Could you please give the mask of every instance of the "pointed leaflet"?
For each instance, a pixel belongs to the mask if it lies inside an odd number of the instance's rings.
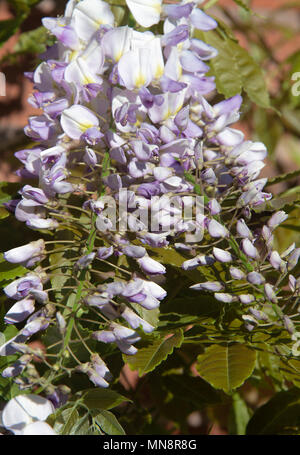
[[[217,49],[219,53],[210,63],[212,72],[216,79],[216,85],[219,92],[223,94],[228,98],[241,93],[242,89],[248,94],[249,98],[259,106],[265,108],[271,108],[269,96],[266,86],[263,73],[260,66],[251,56],[248,51],[229,38],[223,38],[215,32],[196,32],[196,36]]]
[[[223,389],[226,393],[230,393],[234,389],[242,385],[247,378],[251,375],[254,369],[256,360],[256,352],[241,344],[231,344],[226,346],[220,345],[214,345],[209,347],[204,354],[198,356],[196,368],[201,377],[211,384],[214,387],[218,389]]]
[[[84,393],[83,397],[83,401],[86,406],[90,409],[95,409],[108,410],[113,408],[125,401],[130,401],[129,399],[110,389],[90,389]]]
[[[180,347],[183,341],[183,334],[182,330],[175,332],[171,337],[167,338],[163,338],[156,340],[148,347],[139,349],[136,355],[130,356],[123,355],[123,360],[129,365],[132,370],[138,370],[140,376],[153,370],[173,352],[174,348]]]
[[[205,32],[195,31],[195,37],[202,40],[208,44],[211,45],[218,50],[218,55],[210,61],[211,71],[210,71],[215,77],[216,86],[218,91],[223,94],[228,98],[241,93],[243,85],[241,76],[234,58],[234,54],[232,46],[233,42],[232,40],[221,38],[217,33],[211,32]]]
[[[89,413],[88,413],[83,416],[83,417],[76,421],[75,425],[72,428],[69,434],[72,435],[87,435],[89,430]]]
[[[78,420],[79,416],[78,412],[75,407],[71,407],[73,408],[68,408],[62,411],[59,415],[57,419],[55,420],[54,429],[56,432],[62,435],[68,435]]]
[[[97,424],[101,429],[103,432],[109,435],[124,435],[125,433],[124,429],[122,428],[114,414],[108,411],[104,410],[105,411],[100,411],[96,413],[98,414],[93,415],[93,418]]]

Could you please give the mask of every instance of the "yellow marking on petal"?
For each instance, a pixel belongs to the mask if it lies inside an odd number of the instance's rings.
[[[175,111],[174,114],[175,115],[180,111],[183,105],[183,102],[181,103],[180,104]]]
[[[164,72],[164,68],[160,65],[158,65],[156,69],[155,77],[156,79],[160,79],[163,76]]]
[[[172,111],[168,108],[168,110],[165,116],[164,116],[163,120],[167,120],[169,118],[173,115]]]
[[[80,130],[84,132],[90,128],[91,128],[95,125],[87,123],[86,123],[79,123],[79,126]]]
[[[83,84],[85,85],[89,84],[93,84],[94,82],[94,81],[91,77],[85,76],[84,76],[83,80]]]
[[[163,119],[164,121],[171,117],[174,117],[181,109],[183,105],[183,103],[179,103],[181,104],[176,108],[177,109],[173,112],[169,107],[167,112]]]
[[[78,55],[79,52],[75,50],[71,52],[69,58],[70,61],[72,61],[76,59]]]
[[[139,88],[146,84],[146,79],[144,75],[143,75],[140,71],[138,75],[135,79],[135,85],[138,89]]]
[[[183,74],[182,68],[180,64],[178,64],[178,70],[179,78],[183,77],[182,76],[182,72]]]
[[[115,56],[115,61],[118,62],[122,56],[123,54],[122,50],[121,52],[120,50]]]

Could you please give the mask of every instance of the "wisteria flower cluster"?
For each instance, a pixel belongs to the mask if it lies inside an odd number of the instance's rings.
[[[7,262],[24,266],[28,272],[5,287],[5,296],[15,301],[5,316],[5,324],[18,324],[19,332],[0,347],[0,356],[18,356],[3,372],[1,376],[13,378],[21,390],[29,390],[36,395],[20,395],[9,402],[2,415],[3,426],[17,434],[51,434],[53,430],[44,422],[49,414],[66,403],[73,392],[63,381],[74,373],[84,373],[95,386],[107,388],[114,379],[109,363],[109,354],[119,351],[129,357],[137,354],[140,342],[155,334],[157,323],[153,318],[168,295],[165,286],[169,263],[160,259],[159,251],[174,252],[182,257],[181,269],[186,280],[186,287],[204,296],[211,294],[220,305],[236,308],[247,331],[273,326],[286,329],[294,341],[293,355],[298,355],[299,337],[293,319],[298,300],[300,281],[291,274],[298,262],[300,250],[293,245],[281,254],[274,247],[274,230],[288,218],[284,211],[276,212],[261,224],[255,217],[256,209],[271,199],[271,194],[264,190],[268,179],[258,178],[268,151],[263,143],[246,140],[242,132],[231,126],[239,120],[242,98],[238,95],[211,105],[209,101],[215,91],[214,77],[208,76],[210,60],[217,56],[217,50],[198,38],[200,33],[214,30],[218,24],[200,8],[201,1],[184,1],[174,4],[162,4],[162,0],[126,0],[135,28],[127,25],[128,16],[116,17],[114,8],[102,0],[69,0],[63,17],[43,19],[43,24],[57,40],[42,56],[42,62],[33,73],[26,73],[35,86],[30,101],[42,114],[30,118],[24,132],[36,145],[15,154],[24,166],[18,173],[22,178],[36,181],[36,185],[25,184],[18,198],[7,205],[18,220],[44,237],[4,253]],[[193,270],[217,270],[219,278],[194,282]],[[43,332],[44,349],[31,347],[30,339]],[[47,332],[61,336],[47,347]],[[73,348],[78,343],[86,353],[77,355]],[[288,276],[289,286],[282,295],[282,283]],[[37,365],[45,365],[46,374]]]

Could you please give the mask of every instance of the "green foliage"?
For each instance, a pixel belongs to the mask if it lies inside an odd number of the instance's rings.
[[[129,401],[127,398],[114,391],[110,389],[91,389],[85,392],[84,392],[82,400],[85,406],[91,410],[96,409],[109,410],[115,407],[124,402]]]
[[[212,75],[216,77],[216,84],[218,91],[223,94],[228,98],[245,91],[251,100],[259,106],[265,108],[271,107],[268,93],[261,68],[251,56],[247,50],[243,48],[229,37],[225,37],[214,31],[206,32],[201,32],[197,31],[195,35],[218,50],[218,56],[213,59],[210,63]]]
[[[22,186],[18,183],[2,182],[0,184],[0,205],[2,205],[7,202],[8,202],[16,196],[18,191],[21,187]]]
[[[206,349],[205,353],[197,357],[197,370],[201,377],[210,383],[214,387],[218,389],[223,389],[226,393],[230,393],[235,389],[241,386],[244,382],[252,373],[254,369],[256,360],[256,352],[242,344],[231,344],[227,345],[213,345]]]
[[[57,433],[63,435],[69,435],[74,426],[76,425],[79,419],[79,415],[77,410],[74,406],[73,408],[70,408],[66,409],[60,413],[59,414],[55,421],[54,428]]]
[[[232,405],[230,417],[229,430],[230,434],[239,435],[246,435],[246,429],[248,422],[250,418],[250,413],[247,405],[244,400],[238,392],[235,392],[232,397],[233,400]]]
[[[0,21],[0,47],[12,36],[16,33],[23,22],[28,16],[32,7],[41,0],[8,0],[8,3],[14,8],[16,12],[16,16],[14,19],[4,20]]]
[[[124,430],[118,421],[114,414],[109,411],[101,410],[103,411],[99,411],[93,415],[93,418],[96,423],[106,435],[123,435],[125,434]]]
[[[17,278],[24,276],[28,271],[26,268],[17,264],[13,264],[8,262],[4,260],[2,253],[0,256],[0,286],[4,286],[7,283]]]
[[[166,338],[161,338],[156,340],[151,344],[145,348],[141,348],[136,355],[132,356],[128,356],[124,355],[124,361],[129,365],[132,370],[138,370],[140,376],[153,370],[171,354],[173,353],[174,348],[179,348],[183,341],[183,334],[180,329],[171,336]]]
[[[17,53],[22,53],[39,54],[45,51],[47,45],[51,45],[54,41],[49,37],[47,29],[43,27],[38,27],[37,29],[22,33],[19,38],[14,50]]]

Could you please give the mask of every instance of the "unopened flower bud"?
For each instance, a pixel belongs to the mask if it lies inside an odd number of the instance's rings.
[[[240,237],[251,239],[253,238],[253,236],[250,230],[246,224],[244,220],[245,219],[242,219],[238,220],[236,227],[237,232]]]
[[[271,301],[273,303],[277,303],[277,299],[276,294],[274,290],[274,288],[271,284],[267,283],[264,286],[265,295],[269,301]]]
[[[247,238],[244,238],[242,242],[242,248],[245,254],[249,257],[253,259],[257,259],[259,256],[258,252],[256,248],[251,241]]]
[[[223,263],[232,262],[233,258],[231,254],[227,251],[223,250],[219,248],[214,247],[213,250],[213,254],[216,260]]]
[[[254,285],[260,285],[265,282],[265,280],[263,276],[257,272],[253,271],[253,272],[248,273],[247,278],[248,282]]]
[[[218,282],[208,282],[204,283],[199,283],[194,285],[190,287],[190,289],[199,290],[205,290],[209,291],[216,292],[220,291],[224,289],[224,285],[222,283]]]

